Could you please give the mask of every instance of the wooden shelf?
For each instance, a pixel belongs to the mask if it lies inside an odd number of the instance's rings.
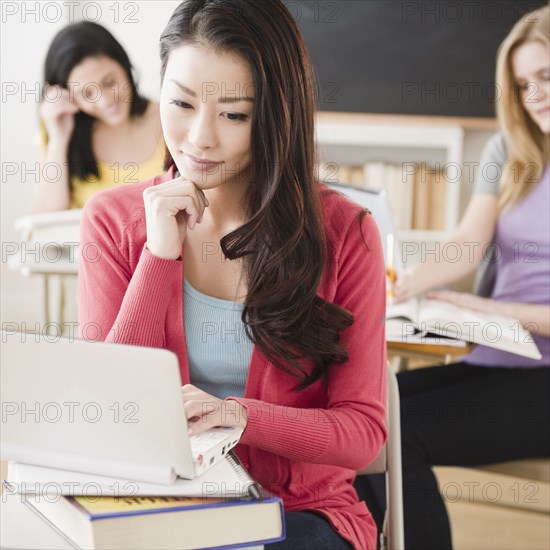
[[[319,112],[316,125],[316,141],[319,151],[323,150],[323,156],[327,155],[327,148],[334,146],[356,147],[366,149],[370,148],[407,149],[415,150],[422,149],[426,151],[439,150],[443,152],[446,165],[462,166],[463,148],[465,129],[457,123],[466,119],[453,119],[449,117],[429,117],[365,114]],[[460,179],[446,182],[445,219],[445,232],[450,233],[458,224],[458,206],[460,202]],[[415,239],[410,232],[407,240],[420,241],[418,234]],[[429,235],[428,241],[434,240],[435,235]]]
[[[466,130],[498,130],[497,118],[465,117],[410,115],[380,114],[376,113],[348,113],[340,112],[318,111],[317,116],[319,121],[325,124],[329,123],[332,124],[361,125],[370,124],[375,125],[379,124],[383,125],[428,126],[456,127]]]

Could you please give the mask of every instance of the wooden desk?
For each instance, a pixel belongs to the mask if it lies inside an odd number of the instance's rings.
[[[12,258],[8,263],[8,267],[14,271],[18,271],[22,276],[29,277],[35,275],[41,276],[43,281],[43,301],[44,321],[45,327],[55,322],[58,326],[63,327],[65,321],[63,309],[64,301],[62,282],[59,286],[57,295],[52,298],[51,278],[61,276],[66,277],[70,276],[76,278],[78,274],[78,249],[75,255],[75,252],[63,247],[59,247],[59,260],[55,262],[49,262],[44,260],[40,261],[31,260],[24,263],[19,262],[16,258]],[[51,313],[52,301],[55,305],[55,313]],[[49,248],[55,248],[53,244]]]
[[[457,358],[470,352],[472,345],[468,343],[465,347],[452,346],[440,344],[425,344],[397,342],[387,342],[387,347],[388,355],[393,355],[394,357],[392,364],[393,369],[398,372],[407,370],[409,358],[433,359],[448,364],[457,359]]]
[[[76,277],[78,272],[80,230],[81,208],[20,217],[15,222],[14,226],[21,239],[20,245],[8,259],[8,267],[26,277],[37,275],[42,277],[44,289],[44,321],[46,326],[53,322],[60,326],[64,325],[63,310],[63,294],[61,288],[57,293],[52,286],[52,277],[67,276]],[[53,316],[50,311],[52,302],[56,306]]]

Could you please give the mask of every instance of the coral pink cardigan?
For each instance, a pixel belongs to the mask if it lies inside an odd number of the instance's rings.
[[[274,367],[255,345],[243,398],[234,398],[248,409],[249,420],[236,451],[253,478],[283,499],[286,511],[314,510],[324,515],[338,533],[359,549],[376,548],[376,527],[364,503],[360,502],[352,485],[356,470],[376,459],[386,439],[385,411],[386,363],[384,328],[385,302],[385,273],[379,233],[371,215],[365,215],[360,227],[358,217],[361,207],[319,185],[322,196],[325,226],[330,246],[329,258],[318,295],[352,312],[355,322],[341,334],[349,356],[347,362],[330,370],[325,380],[317,382],[302,391],[294,391],[297,380]],[[173,179],[173,168],[165,174],[141,183],[124,186],[96,194],[85,206],[81,227],[81,260],[79,278],[80,334],[82,338],[168,349],[178,355],[182,384],[190,383],[183,318],[183,260],[166,260],[153,256],[145,246],[146,230],[142,192],[147,187]]]

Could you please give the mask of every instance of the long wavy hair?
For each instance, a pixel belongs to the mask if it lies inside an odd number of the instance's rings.
[[[125,50],[109,31],[97,23],[83,21],[66,26],[56,35],[47,52],[44,69],[44,81],[50,85],[58,85],[67,89],[70,74],[74,67],[88,57],[104,55],[119,63],[124,69],[131,88],[131,104],[130,115],[134,117],[143,115],[148,107],[149,101],[139,94],[138,87],[132,73],[132,66]],[[92,147],[92,133],[93,125],[96,119],[80,111],[75,116],[75,124],[68,148],[68,173],[70,186],[74,178],[85,180],[95,179],[100,176],[97,162]]]
[[[236,53],[249,64],[255,88],[255,101],[252,119],[250,184],[246,196],[246,223],[221,238],[220,245],[225,256],[231,260],[242,258],[248,287],[242,317],[247,336],[275,366],[299,379],[296,389],[303,389],[321,378],[331,366],[345,362],[349,358],[340,340],[340,333],[352,323],[351,313],[317,296],[328,255],[318,182],[314,178],[315,147],[314,142],[314,118],[316,101],[313,72],[304,41],[290,13],[280,0],[185,0],[176,9],[160,38],[161,76],[163,81],[170,51],[185,44],[204,44],[221,53]],[[300,359],[312,360],[312,368],[305,368]],[[174,161],[167,152],[166,169]]]
[[[497,58],[496,80],[502,94],[497,106],[497,114],[507,145],[508,158],[500,182],[499,207],[504,210],[521,200],[534,186],[539,181],[550,154],[549,136],[543,132],[525,109],[521,97],[521,92],[514,78],[511,60],[513,54],[520,45],[532,41],[541,41],[548,49],[549,45],[550,24],[549,17],[550,8],[546,6],[523,17],[517,22],[499,48]]]

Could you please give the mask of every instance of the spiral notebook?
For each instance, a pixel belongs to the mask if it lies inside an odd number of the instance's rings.
[[[235,455],[231,451],[226,458],[201,475],[191,480],[179,478],[171,485],[155,484],[58,469],[13,462],[9,462],[5,489],[13,493],[48,494],[75,496],[81,495],[114,496],[133,496],[137,495],[156,496],[218,497],[227,498],[250,496],[257,499],[262,492],[260,485],[252,479]]]

